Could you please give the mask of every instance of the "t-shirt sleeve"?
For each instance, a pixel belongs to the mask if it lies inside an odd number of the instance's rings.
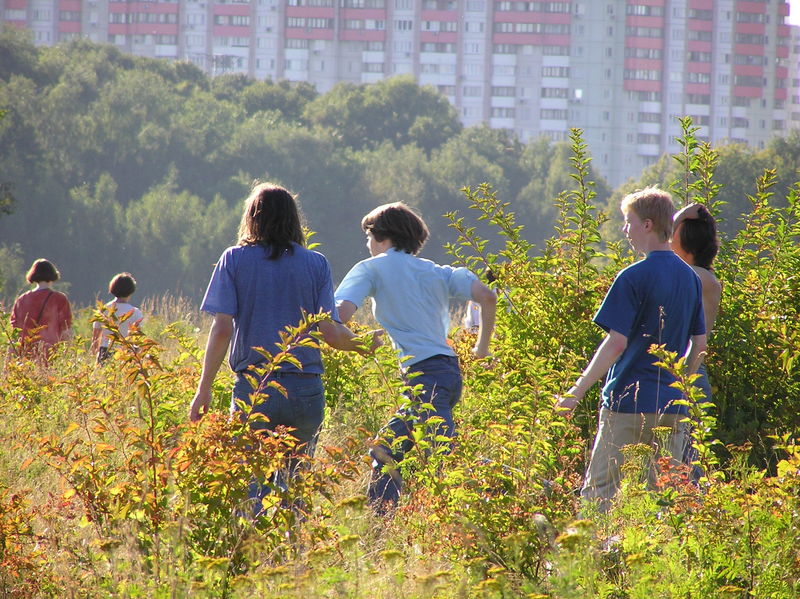
[[[337,288],[335,294],[335,301],[338,306],[343,301],[348,301],[354,304],[356,307],[360,307],[366,297],[374,295],[374,289],[367,262],[363,261],[355,265],[347,274]]]
[[[464,267],[455,268],[447,267],[451,270],[448,282],[449,295],[454,298],[464,300],[469,300],[472,296],[472,284],[478,277],[471,271]]]
[[[215,267],[201,306],[202,311],[212,314],[220,313],[235,316],[238,312],[238,302],[235,281],[235,265],[230,247],[221,256]]]
[[[321,271],[319,279],[318,291],[319,305],[320,310],[329,313],[334,321],[340,322],[337,308],[335,303],[333,287],[331,271],[329,263],[325,257],[321,255],[322,261]]]
[[[593,320],[599,326],[607,332],[613,330],[628,337],[632,330],[637,312],[638,299],[632,281],[621,272],[614,281]]]

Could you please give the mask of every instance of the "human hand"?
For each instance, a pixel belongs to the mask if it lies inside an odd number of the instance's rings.
[[[371,343],[369,349],[369,353],[372,354],[376,349],[384,344],[383,336],[386,332],[382,329],[376,329],[368,332],[367,335],[371,335]]]
[[[473,347],[472,352],[475,357],[479,359],[485,358],[491,356],[491,352],[487,349],[489,348],[481,347],[477,344]]]
[[[195,422],[199,421],[208,411],[211,401],[211,391],[210,390],[198,390],[191,402],[189,412],[189,417],[190,421]]]
[[[676,213],[673,218],[673,228],[676,229],[679,224],[685,220],[699,219],[699,211],[702,204],[694,203],[683,208]]]
[[[556,402],[554,407],[556,411],[561,412],[567,415],[571,414],[581,399],[581,395],[578,391],[577,387],[573,386],[568,390],[566,394],[556,396]]]

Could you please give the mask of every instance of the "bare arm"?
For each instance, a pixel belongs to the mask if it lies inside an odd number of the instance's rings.
[[[626,336],[612,329],[598,347],[593,357],[582,374],[565,395],[559,398],[556,407],[571,411],[585,395],[592,385],[603,377],[622,354],[627,346],[627,340]]]
[[[189,417],[191,421],[198,421],[207,413],[211,400],[211,391],[213,382],[224,359],[233,333],[233,316],[225,314],[217,313],[211,326],[207,343],[203,364],[202,372],[196,393],[191,403]]]
[[[349,322],[356,311],[358,307],[353,303],[347,300],[344,300],[337,304],[337,308],[341,322],[345,324]]]
[[[495,292],[478,280],[472,282],[471,293],[472,298],[480,307],[480,323],[476,343],[473,349],[474,354],[479,357],[486,357],[489,353],[489,345],[494,329],[496,314],[496,306],[497,298]]]
[[[378,347],[382,345],[382,341],[381,337],[385,331],[380,329],[374,330],[367,333],[372,335],[370,347],[365,349],[362,342],[363,338],[354,334],[351,330],[342,324],[331,320],[319,322],[319,328],[326,343],[334,348],[346,351],[356,351],[364,355],[372,352]],[[352,306],[353,304],[349,302],[344,302]],[[348,318],[352,317],[352,312]]]
[[[701,364],[707,349],[707,335],[704,334],[700,335],[695,335],[691,337],[685,358],[689,370],[689,374],[695,373]]]
[[[91,352],[94,353],[98,351],[102,334],[102,329],[93,327],[92,338],[90,349]]]

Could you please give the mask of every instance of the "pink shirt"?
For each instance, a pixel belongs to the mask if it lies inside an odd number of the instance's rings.
[[[68,298],[62,293],[45,288],[29,291],[18,297],[12,309],[11,324],[22,331],[22,348],[27,353],[32,353],[34,347],[40,344],[46,349],[52,346],[64,338],[65,333],[72,325],[72,316]]]

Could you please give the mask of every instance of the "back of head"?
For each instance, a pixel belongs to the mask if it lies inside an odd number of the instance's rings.
[[[109,284],[109,292],[117,298],[126,298],[132,295],[136,289],[136,281],[130,273],[124,272],[118,274],[113,277]]]
[[[678,230],[680,244],[683,249],[693,256],[695,265],[709,270],[719,250],[719,243],[715,220],[705,206],[698,206],[698,218],[686,218],[681,221],[681,225]]]
[[[661,242],[667,242],[672,232],[673,215],[675,211],[671,196],[668,192],[656,187],[648,187],[627,195],[621,202],[621,209],[624,214],[631,210],[640,220],[650,220],[653,226],[653,230],[657,233]]]
[[[26,279],[29,283],[50,282],[56,281],[60,278],[60,274],[54,264],[47,260],[41,258],[34,261],[28,272],[26,274]]]
[[[408,206],[401,202],[396,202],[379,206],[363,217],[361,224],[362,230],[371,233],[375,240],[379,242],[390,239],[394,248],[415,255],[419,252],[428,238],[429,232],[424,220]]]
[[[245,203],[238,234],[238,245],[262,245],[271,248],[269,259],[277,259],[284,251],[293,252],[293,242],[303,246],[305,241],[300,214],[294,198],[285,188],[269,183],[256,184]]]

